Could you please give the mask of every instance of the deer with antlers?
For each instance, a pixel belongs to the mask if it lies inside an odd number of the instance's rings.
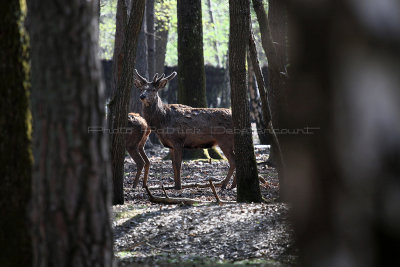
[[[218,108],[191,108],[193,107],[177,104],[163,104],[157,92],[165,87],[167,83],[176,76],[176,71],[166,77],[163,73],[160,77],[156,74],[151,82],[141,76],[135,69],[136,75],[134,82],[135,86],[141,90],[140,98],[143,104],[143,113],[144,117],[151,128],[157,135],[164,146],[170,148],[170,152],[174,171],[174,180],[176,189],[181,189],[181,177],[180,175],[183,151],[184,148],[210,148],[216,145],[219,146],[228,160],[230,166],[227,175],[222,184],[222,188],[226,188],[235,169],[234,150],[232,115],[230,109]],[[232,188],[236,187],[236,177],[233,178]]]

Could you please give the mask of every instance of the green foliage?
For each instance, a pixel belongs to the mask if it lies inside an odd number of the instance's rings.
[[[117,0],[101,0],[100,24],[99,26],[100,36],[99,34],[100,44],[100,57],[103,59],[111,59],[113,55],[114,46],[114,42],[116,23],[116,17],[115,19],[116,14]]]
[[[211,0],[214,24],[211,23],[207,1],[202,1],[203,38],[204,48],[204,60],[206,65],[210,65],[217,66],[216,57],[217,51],[221,60],[222,67],[226,66],[229,36],[229,0]],[[178,37],[177,34],[177,0],[156,0],[155,5],[155,16],[157,23],[156,27],[159,29],[168,29],[169,31],[165,64],[171,66],[176,66],[178,61],[177,44]],[[115,27],[115,16],[117,4],[117,0],[101,0],[100,30],[100,57],[106,59],[111,59],[113,54]],[[255,14],[252,9],[252,22],[261,66],[267,63],[261,44],[261,37]],[[217,44],[218,52],[214,47],[214,40]],[[264,1],[266,10],[268,1]]]

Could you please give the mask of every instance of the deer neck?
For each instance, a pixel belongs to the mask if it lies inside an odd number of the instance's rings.
[[[152,103],[149,105],[143,105],[143,111],[144,117],[148,123],[151,127],[160,128],[162,127],[163,123],[167,117],[166,110],[159,96],[157,96],[156,100]]]

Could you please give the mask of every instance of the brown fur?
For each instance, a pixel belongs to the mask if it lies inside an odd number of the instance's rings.
[[[143,168],[145,168],[143,184],[144,188],[147,184],[147,182],[150,164],[149,160],[146,155],[144,150],[144,146],[149,135],[151,131],[145,119],[136,113],[128,113],[128,127],[131,132],[126,135],[126,148],[128,152],[137,165],[137,171],[135,179],[133,185],[134,189],[138,184],[139,180]]]
[[[174,171],[175,188],[181,189],[181,179],[180,174],[182,158],[183,148],[209,148],[218,144],[221,149],[229,161],[230,167],[227,175],[223,182],[223,189],[227,185],[235,169],[233,136],[232,131],[232,117],[230,109],[216,108],[193,108],[188,106],[177,104],[163,104],[158,94],[158,90],[163,88],[169,80],[175,77],[176,73],[174,73],[169,76],[159,80],[155,77],[151,83],[139,75],[135,81],[135,85],[141,89],[141,93],[140,97],[143,103],[143,109],[144,117],[147,122],[156,133],[163,145],[171,149],[170,150]],[[235,178],[232,187],[236,187],[236,176]]]

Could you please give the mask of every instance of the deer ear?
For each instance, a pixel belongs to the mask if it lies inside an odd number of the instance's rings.
[[[168,81],[167,79],[163,79],[159,81],[157,85],[157,89],[159,90],[165,87],[168,82]]]
[[[174,72],[168,76],[164,78],[165,75],[163,74],[159,80],[157,82],[157,89],[161,89],[165,87],[168,82],[169,81],[173,79],[177,74],[178,73]]]
[[[144,85],[137,79],[134,79],[134,84],[136,88],[140,88]]]

